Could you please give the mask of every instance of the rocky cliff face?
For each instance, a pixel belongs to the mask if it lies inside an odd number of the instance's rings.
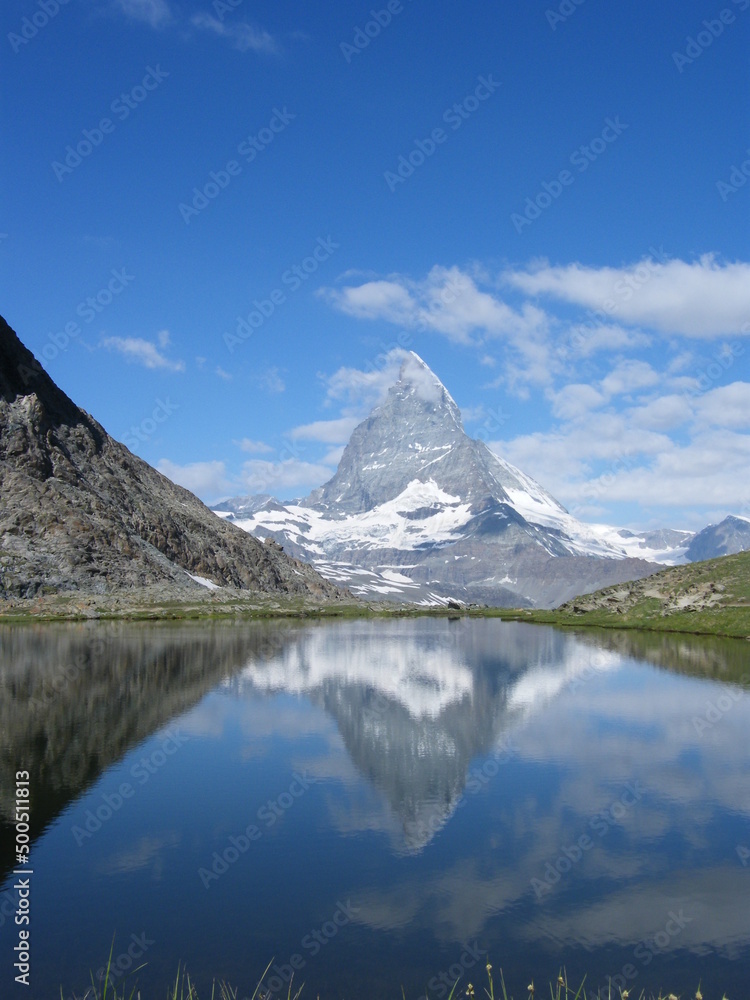
[[[274,543],[264,544],[217,517],[191,493],[171,482],[115,440],[60,390],[6,322],[0,317],[0,599],[69,591],[105,593],[160,583],[176,594],[201,587],[192,577],[201,577],[219,586],[270,593],[335,598],[342,593],[306,565],[289,558]]]

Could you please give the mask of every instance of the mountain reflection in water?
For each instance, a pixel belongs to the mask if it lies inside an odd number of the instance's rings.
[[[306,991],[355,996],[367,981],[375,998],[406,986],[412,998],[476,940],[521,988],[543,960],[590,976],[590,984],[633,964],[638,991],[652,983],[694,990],[699,978],[729,992],[747,966],[750,933],[746,921],[748,876],[737,847],[749,846],[747,643],[621,632],[573,633],[494,620],[420,620],[172,625],[109,624],[0,629],[0,800],[3,876],[13,867],[13,778],[20,765],[32,773],[35,867],[63,872],[59,893],[37,892],[38,975],[54,994],[65,975],[85,974],[108,950],[113,931],[160,928],[140,982],[159,984],[184,960],[200,984],[219,974],[247,989],[272,957],[298,954],[306,932],[328,920],[341,900],[351,899],[357,911],[349,927],[314,957],[306,955]],[[172,725],[189,741],[121,812],[82,846],[71,838],[72,826],[162,741]],[[208,892],[196,874],[253,820],[263,836]],[[58,920],[66,891],[87,899],[66,927]],[[297,773],[310,789],[289,808],[283,795]],[[262,822],[264,803],[282,802],[273,824]],[[106,900],[119,887],[116,922]]]

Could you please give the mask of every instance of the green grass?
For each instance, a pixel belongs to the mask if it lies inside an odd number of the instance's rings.
[[[648,578],[606,588],[589,595],[584,595],[552,611],[538,610],[510,612],[501,612],[501,616],[508,619],[563,626],[611,628],[750,638],[750,551],[706,561],[668,568]],[[713,604],[709,607],[701,607],[707,598]],[[679,607],[681,602],[687,602],[684,610]],[[661,596],[651,596],[657,591]]]
[[[457,1000],[464,996],[469,1000],[476,1000],[477,995],[484,996],[489,1000],[515,1000],[507,991],[501,968],[499,974],[499,983],[495,982],[489,961],[486,966],[486,985],[476,986],[470,981],[459,986],[460,980],[455,981],[447,1000]],[[128,987],[124,985],[119,993],[116,984],[110,982],[112,954],[111,950],[103,984],[97,988],[92,975],[92,987],[79,1000],[160,1000],[156,997],[143,995],[136,986]],[[610,986],[606,998],[600,993],[601,1000],[710,1000],[709,996],[704,998],[699,984],[694,994],[679,997],[673,993],[660,990],[658,994],[647,994],[644,989],[638,993]],[[595,994],[586,992],[585,978],[577,988],[568,983],[567,973],[561,969],[555,981],[549,983],[550,1000],[594,1000]],[[174,983],[168,986],[164,995],[165,1000],[200,1000],[199,995],[187,972],[179,967]],[[239,1000],[239,992],[227,984],[214,982],[208,1000]],[[521,994],[528,1000],[546,997],[546,990],[535,986],[533,978]],[[253,993],[250,1000],[265,1000],[269,996],[263,986],[263,981],[272,963],[272,958]],[[295,989],[290,982],[285,1000],[299,1000],[304,988],[304,984]],[[407,1000],[402,988],[400,1000]],[[722,1000],[729,1000],[724,993]],[[63,1000],[62,988],[60,995]]]

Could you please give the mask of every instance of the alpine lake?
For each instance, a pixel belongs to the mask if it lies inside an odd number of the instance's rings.
[[[735,1000],[750,995],[750,646],[747,641],[618,631],[563,631],[544,626],[459,617],[287,622],[46,624],[0,627],[1,996],[45,1000],[82,998],[101,979],[110,954],[117,991],[140,989],[143,1000],[163,1000],[179,969],[186,969],[202,1000],[223,980],[236,988],[238,996],[284,998],[303,985],[302,1000],[439,1000],[486,987],[489,961],[497,992],[501,968],[509,995],[525,999],[532,978],[541,997],[563,969],[574,992],[585,976],[587,996],[663,991]],[[27,865],[17,860],[16,773],[29,772],[31,845]],[[29,986],[15,981],[19,927],[28,929]]]

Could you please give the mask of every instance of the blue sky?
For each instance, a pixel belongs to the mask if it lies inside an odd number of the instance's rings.
[[[603,6],[590,0],[509,4],[408,0],[374,4],[179,0],[21,0],[2,9],[6,132],[0,244],[3,314],[63,388],[135,452],[208,500],[251,491],[298,497],[331,476],[349,432],[397,375],[400,351],[413,349],[435,370],[464,411],[467,430],[533,476],[584,519],[626,524],[698,527],[731,511],[750,515],[750,61],[750,0],[668,0]]]

